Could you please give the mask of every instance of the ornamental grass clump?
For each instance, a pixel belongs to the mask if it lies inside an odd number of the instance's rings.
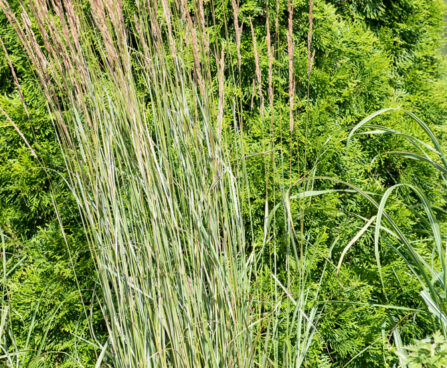
[[[250,184],[246,168],[241,115],[242,97],[226,97],[226,78],[237,84],[241,79],[240,41],[242,30],[237,21],[240,4],[233,2],[238,60],[226,66],[225,38],[211,44],[201,0],[192,6],[186,1],[136,1],[132,10],[122,1],[92,0],[88,2],[34,0],[14,11],[6,0],[0,0],[0,5],[23,45],[40,81],[55,126],[66,166],[69,186],[76,200],[95,265],[100,290],[99,299],[108,336],[107,341],[94,341],[100,345],[96,366],[106,363],[116,367],[205,367],[302,366],[316,330],[318,283],[310,290],[307,285],[310,279],[305,250],[309,247],[306,234],[296,232],[290,202],[290,192],[285,193],[270,212],[266,198],[263,244],[259,247],[248,242],[244,236],[254,229],[249,204],[242,199],[241,191],[249,192]],[[287,243],[286,266],[279,265],[276,251],[267,256],[269,247],[277,241]],[[260,117],[265,117],[261,69],[256,56],[256,79],[261,106]],[[273,55],[269,37],[269,107],[273,109]],[[278,236],[276,217],[279,212],[278,221],[285,231]],[[256,37],[252,26],[251,34],[256,55]],[[234,121],[234,129],[224,130],[229,121]],[[254,154],[269,154],[273,165],[273,150]],[[256,287],[268,285],[268,290]]]
[[[204,82],[206,75],[200,63],[199,41],[185,4],[136,3],[137,10],[131,24],[125,24],[122,3],[103,0],[90,0],[91,13],[80,12],[81,3],[39,0],[30,3],[30,9],[23,9],[18,20],[6,1],[1,1],[1,7],[14,27],[35,67],[47,98],[48,106],[55,123],[68,170],[70,185],[77,200],[96,265],[101,288],[102,306],[109,337],[102,347],[116,367],[183,367],[250,366],[254,351],[249,302],[250,263],[245,256],[245,239],[238,199],[238,185],[219,142],[221,134],[211,123],[218,115],[213,98]],[[184,56],[193,55],[191,67]],[[37,41],[40,36],[44,45],[43,51]],[[174,36],[183,32],[186,39]],[[31,18],[38,23],[31,26]]]

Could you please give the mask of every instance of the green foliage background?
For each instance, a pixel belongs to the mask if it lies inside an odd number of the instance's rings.
[[[316,54],[309,81],[307,73],[308,1],[294,0],[294,68],[296,88],[293,134],[289,132],[288,61],[287,46],[287,1],[274,2],[248,0],[241,2],[239,22],[245,26],[242,36],[242,72],[235,83],[227,83],[225,104],[232,105],[231,95],[240,97],[240,121],[244,135],[243,151],[247,154],[274,150],[274,154],[257,155],[247,159],[250,182],[244,193],[246,217],[254,218],[253,233],[248,234],[253,248],[262,244],[265,198],[268,193],[270,209],[277,203],[281,194],[279,188],[295,182],[318,162],[316,174],[343,179],[368,191],[380,194],[394,182],[416,182],[426,190],[445,228],[445,196],[433,170],[421,164],[405,162],[390,155],[380,156],[370,165],[379,152],[405,149],[405,143],[393,137],[367,136],[355,139],[347,150],[344,140],[352,127],[370,113],[381,108],[401,106],[417,114],[445,141],[447,110],[446,67],[441,55],[444,6],[440,0],[349,0],[316,0],[314,12],[312,48]],[[18,126],[41,158],[36,161],[17,133],[4,117],[0,117],[0,226],[5,238],[9,267],[17,264],[4,288],[14,312],[10,321],[19,347],[24,348],[29,331],[31,349],[42,350],[39,367],[73,367],[78,360],[85,366],[93,366],[97,352],[89,325],[93,322],[95,337],[103,343],[105,335],[96,301],[95,274],[75,202],[64,180],[65,170],[56,135],[37,81],[20,44],[4,15],[0,13],[0,36],[14,65],[28,109],[29,117],[23,107],[5,55],[0,52],[0,106]],[[432,332],[435,323],[428,314],[393,308],[389,306],[423,309],[419,284],[390,246],[383,245],[381,252],[385,290],[380,281],[370,234],[365,236],[351,248],[337,276],[336,265],[344,247],[365,222],[359,215],[370,218],[374,210],[358,196],[334,194],[308,203],[294,204],[293,213],[303,214],[303,228],[316,260],[311,266],[313,282],[317,282],[330,247],[335,242],[321,294],[323,314],[307,363],[309,367],[386,367],[398,362],[391,350],[393,329],[398,323],[405,341],[424,337]],[[238,70],[231,1],[205,1],[208,16],[214,15],[214,26],[210,26],[211,45],[220,45],[224,38],[227,52],[232,56],[226,59],[227,74]],[[417,242],[426,236],[424,220],[412,214],[419,210],[413,198],[406,192],[394,199],[390,209],[398,224],[412,234],[411,239]],[[274,52],[273,86],[275,93],[273,110],[267,104],[268,66],[266,35],[266,8],[269,13]],[[259,118],[260,99],[253,87],[255,75],[254,52],[249,22],[253,22],[259,56],[266,110],[264,118]],[[386,124],[420,136],[415,125],[397,113],[386,115]],[[278,257],[288,262],[288,252],[284,243],[277,246]],[[234,123],[229,113],[225,121],[226,134],[231,135]],[[421,252],[430,256],[429,243],[416,243]],[[271,290],[266,276],[265,284],[255,285],[268,294]],[[127,10],[130,15],[134,4],[127,0]],[[272,254],[274,248],[267,248],[265,258]],[[329,187],[328,183],[318,182],[319,187]],[[235,148],[235,160],[242,151]],[[65,229],[61,233],[58,216]],[[405,210],[404,201],[413,207]]]
[[[95,285],[92,260],[85,241],[76,203],[65,181],[65,166],[53,125],[47,112],[45,102],[40,87],[18,39],[10,27],[2,12],[0,18],[0,36],[8,51],[25,98],[28,112],[24,108],[5,54],[0,53],[0,106],[17,125],[38,154],[40,161],[36,160],[17,133],[4,117],[0,118],[0,227],[6,246],[7,272],[11,272],[7,284],[2,286],[7,296],[10,307],[10,325],[13,331],[17,350],[30,349],[29,359],[24,359],[23,366],[35,364],[47,367],[77,367],[76,361],[93,364],[96,348],[82,339],[92,340],[89,326],[91,321],[100,328],[98,338],[101,338],[101,316],[99,311],[90,312],[94,305]],[[43,354],[34,354],[40,349]],[[9,348],[13,349],[13,339]]]

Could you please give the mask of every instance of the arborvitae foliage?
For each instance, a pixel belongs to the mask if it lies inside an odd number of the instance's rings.
[[[43,367],[75,367],[77,360],[86,365],[95,361],[96,348],[90,334],[90,322],[94,322],[99,337],[102,341],[102,325],[95,301],[98,291],[95,287],[92,261],[86,243],[77,207],[67,183],[65,166],[53,124],[50,119],[44,98],[32,68],[19,41],[8,23],[4,14],[0,12],[0,37],[7,52],[0,52],[0,236],[3,247],[2,252],[2,281],[1,288],[3,300],[2,311],[7,316],[0,345],[11,352],[29,350],[14,357],[17,367],[33,366],[36,362]],[[22,133],[37,155],[36,159],[17,130]],[[11,70],[12,64],[17,80]],[[26,108],[22,103],[22,97],[26,103]],[[16,130],[9,119],[17,126]],[[20,83],[20,91],[16,83]]]
[[[401,106],[416,113],[430,125],[443,141],[447,111],[447,87],[444,76],[445,70],[440,54],[444,7],[440,0],[360,1],[314,0],[312,17],[309,19],[309,1],[247,1],[238,3],[238,20],[234,20],[234,4],[230,1],[204,1],[211,53],[200,56],[210,59],[210,75],[218,76],[219,49],[225,47],[225,86],[223,132],[228,137],[243,133],[242,145],[233,148],[236,171],[243,155],[247,156],[245,169],[248,185],[244,183],[242,207],[247,225],[247,238],[252,249],[264,245],[264,211],[267,205],[271,209],[281,201],[285,188],[296,194],[300,188],[292,185],[305,175],[320,175],[343,179],[367,191],[380,194],[394,182],[416,182],[426,190],[442,221],[445,211],[445,197],[433,170],[427,166],[377,154],[381,152],[405,149],[406,143],[393,137],[369,136],[354,139],[347,149],[345,139],[354,125],[370,113],[381,108]],[[37,161],[4,115],[0,115],[0,225],[5,238],[9,267],[18,264],[3,287],[11,307],[8,325],[14,332],[18,351],[27,347],[43,352],[40,357],[46,366],[76,366],[75,359],[87,366],[94,363],[96,348],[89,327],[92,322],[99,342],[105,343],[100,313],[95,303],[94,273],[76,204],[65,181],[65,168],[54,128],[49,118],[41,90],[17,38],[1,13],[0,34],[18,78],[27,108],[25,112],[5,54],[0,52],[0,106],[15,123],[39,156]],[[419,283],[388,244],[383,244],[381,251],[383,285],[380,279],[371,237],[368,233],[351,247],[338,274],[336,268],[342,250],[375,211],[361,196],[335,194],[293,203],[291,210],[311,254],[309,289],[317,288],[323,265],[329,264],[320,291],[322,314],[306,361],[308,367],[385,367],[397,363],[392,347],[392,331],[398,324],[405,342],[423,337],[433,330],[434,321],[423,312]],[[264,248],[265,265],[274,255],[285,267],[278,272],[281,282],[297,269],[285,238],[284,215],[279,210],[274,219],[278,241]],[[393,201],[389,209],[398,224],[411,233],[411,239],[416,242],[426,236],[424,221],[401,207],[403,201],[414,201],[411,195],[404,193]],[[390,126],[405,126],[405,131],[421,136],[416,126],[396,112],[380,119]],[[276,266],[262,270],[255,287],[268,298],[273,289],[270,276]],[[276,332],[278,346],[294,339],[285,327]],[[130,20],[136,8],[135,1],[125,1],[124,13]],[[291,308],[284,304],[279,311],[280,317],[290,318]],[[427,243],[416,243],[419,251],[431,257]],[[284,356],[280,350],[274,357],[278,366],[286,365]],[[293,295],[299,294],[299,280],[292,275]],[[319,188],[335,188],[332,184],[316,182]],[[60,230],[54,204],[56,204],[64,232]],[[216,76],[213,87],[218,91],[220,82]],[[238,44],[237,23],[242,29]],[[289,77],[290,69],[293,75],[292,86]],[[28,331],[33,336],[27,344]],[[148,91],[139,91],[145,98]]]

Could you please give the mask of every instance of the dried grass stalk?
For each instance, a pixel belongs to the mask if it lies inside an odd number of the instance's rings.
[[[315,50],[311,50],[312,46],[313,30],[313,11],[314,5],[313,0],[309,0],[309,26],[307,42],[307,55],[308,59],[307,66],[307,73],[308,77],[310,77],[315,55]]]
[[[237,1],[236,0],[232,0],[233,13],[236,43],[237,55],[238,60],[237,62],[239,73],[241,72],[241,54],[240,47],[241,49],[241,44],[242,26],[239,26],[239,5]]]
[[[198,11],[199,15],[202,34],[202,38],[205,45],[205,51],[207,56],[209,57],[210,53],[209,38],[209,34],[207,30],[206,25],[204,7],[203,0],[198,0]]]
[[[273,107],[273,97],[274,99],[273,92],[273,52],[271,44],[270,23],[268,10],[267,9],[266,22],[266,41],[267,45],[268,61],[268,96],[270,109],[274,108]]]
[[[217,129],[219,140],[221,140],[222,132],[223,121],[224,109],[224,75],[225,63],[224,44],[221,49],[220,59],[218,63],[218,72],[219,94],[218,111],[217,124]],[[218,60],[217,55],[216,56],[216,60]]]
[[[202,97],[205,97],[205,88],[202,77],[198,47],[196,29],[189,12],[188,5],[186,0],[181,0],[181,4],[182,16],[186,19],[188,26],[191,38],[191,44],[193,53],[194,63],[194,68],[197,81],[200,91]]]
[[[288,21],[288,31],[287,35],[288,47],[288,54],[289,76],[289,124],[290,132],[293,132],[294,124],[294,119],[293,115],[294,105],[295,87],[294,72],[294,51],[293,28],[293,5],[291,1],[292,0],[288,0],[288,10],[289,14]]]
[[[257,46],[256,36],[255,36],[253,24],[251,18],[250,20],[250,24],[252,39],[254,53],[255,67],[255,74],[257,82],[258,88],[258,92],[260,100],[260,111],[261,117],[263,120],[264,116],[264,98],[262,90],[262,77],[259,60],[259,56]]]

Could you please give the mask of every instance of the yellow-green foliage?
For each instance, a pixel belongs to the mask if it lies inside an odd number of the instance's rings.
[[[13,358],[16,367],[32,366],[32,358],[39,362],[39,366],[52,367],[57,363],[59,367],[74,367],[77,360],[87,364],[95,359],[95,347],[82,339],[91,339],[88,320],[93,319],[97,327],[98,338],[102,339],[103,327],[96,311],[90,316],[90,307],[96,305],[95,297],[96,293],[91,258],[87,248],[76,204],[66,183],[65,167],[55,132],[47,111],[45,101],[32,69],[17,38],[7,22],[4,14],[0,12],[0,36],[8,51],[27,103],[27,110],[24,109],[5,54],[0,52],[0,107],[15,123],[39,155],[39,162],[34,158],[15,129],[3,115],[0,119],[0,229],[6,252],[2,254],[2,281],[0,285],[3,301],[2,312],[9,306],[7,317],[0,344],[3,349],[8,348],[12,352],[30,350]],[[61,231],[54,204],[56,202],[61,222],[64,227],[64,235]],[[5,269],[7,275],[5,284],[3,280]],[[2,350],[1,356],[7,352]],[[75,270],[78,278],[76,282]]]
[[[412,344],[404,347],[397,352],[403,367],[414,368],[439,368],[447,366],[447,342],[444,336],[438,331],[431,337],[416,341]]]

